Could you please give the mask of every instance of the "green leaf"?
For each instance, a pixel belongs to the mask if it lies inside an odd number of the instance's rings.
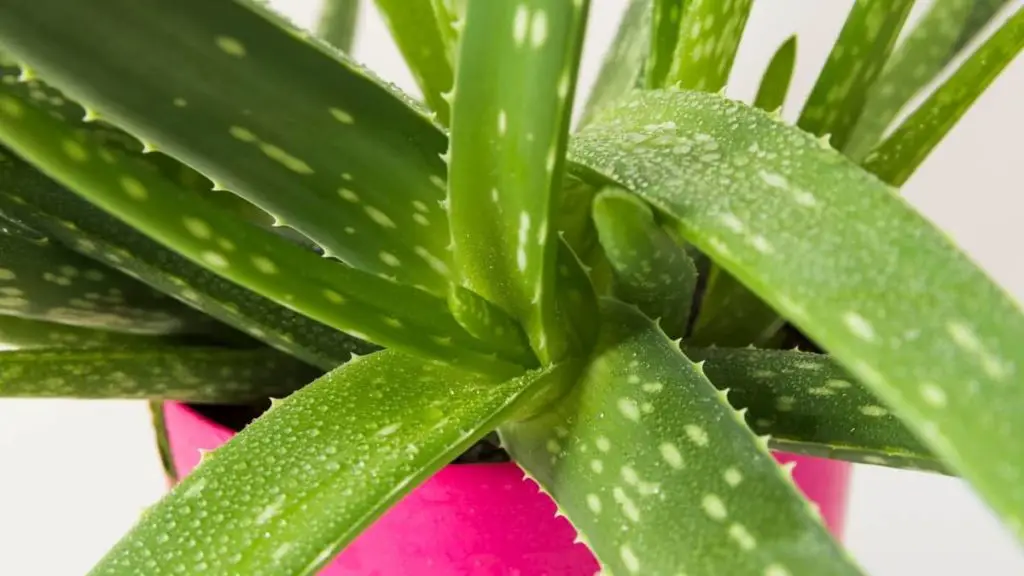
[[[856,123],[862,112],[868,93],[884,66],[915,0],[856,0],[854,5],[805,105],[798,122],[800,128],[819,136],[830,135],[832,146],[839,150],[844,150]]]
[[[39,243],[0,233],[0,314],[78,326],[141,334],[202,333],[212,325],[208,318],[141,283],[121,273],[45,239]]]
[[[965,47],[991,20],[998,12],[1011,4],[1012,0],[974,0],[973,5],[973,9],[967,17],[963,30],[954,49],[959,50]]]
[[[148,405],[159,458],[166,477],[172,483],[176,483],[180,480],[180,475],[177,470],[171,450],[165,418],[164,406],[164,402],[160,401],[149,401]]]
[[[681,88],[717,92],[725,86],[752,6],[752,0],[708,1],[689,1],[681,18],[678,41],[666,84],[674,84]]]
[[[934,2],[913,29],[895,50],[870,90],[862,112],[844,152],[858,162],[882,139],[883,134],[907,103],[941,72],[956,54],[956,46],[967,22],[967,18],[978,2],[974,0],[947,0],[943,2]]]
[[[1010,526],[1024,538],[1024,491],[1017,479],[1024,474],[1024,388],[1014,385],[1024,364],[1024,317],[1018,305],[937,229],[908,206],[893,190],[808,134],[781,123],[762,111],[704,93],[642,92],[581,133],[573,147],[573,156],[677,218],[685,237],[771,305],[851,371],[851,375],[871,389],[951,470],[966,478]],[[719,144],[713,153],[697,146],[685,147],[699,136]]]
[[[630,0],[624,13],[618,29],[604,56],[602,64],[594,84],[587,98],[579,122],[579,126],[585,126],[604,108],[613,104],[639,84],[643,67],[651,44],[650,32],[652,15],[652,0]]]
[[[322,0],[320,15],[316,27],[316,34],[327,43],[346,53],[350,52],[356,35],[360,0]]]
[[[763,346],[774,336],[785,323],[777,311],[767,304],[756,294],[719,265],[713,265],[709,273],[704,295],[688,343],[698,346],[715,346],[735,347],[751,345]]]
[[[0,37],[4,48],[74,99],[157,148],[204,173],[221,188],[232,190],[277,218],[278,223],[298,229],[334,256],[353,266],[445,294],[449,235],[442,208],[445,138],[421,112],[346,57],[284,22],[262,5],[250,1],[160,0],[143,5],[133,0],[113,0],[94,6],[66,0],[12,0],[5,2]],[[392,254],[403,266],[395,267],[381,254]]]
[[[877,146],[864,160],[865,168],[893,185],[902,185],[967,111],[981,94],[1024,47],[1024,8],[1019,8],[1012,17],[975,52],[910,116],[884,141]]]
[[[444,45],[446,55],[449,62],[455,64],[459,39],[459,29],[461,25],[461,20],[465,12],[465,0],[430,0],[439,31]]]
[[[367,341],[509,374],[522,370],[497,358],[489,346],[467,334],[449,314],[443,300],[429,293],[331,261],[243,221],[132,162],[130,158],[97,144],[88,134],[77,134],[64,123],[5,92],[0,84],[0,137],[24,156],[77,193],[195,263],[295,311]]]
[[[702,362],[707,377],[717,388],[727,390],[730,404],[745,409],[746,422],[756,434],[770,434],[772,448],[877,465],[934,470],[943,470],[942,465],[890,411],[836,362],[824,355],[790,351],[713,348],[696,348],[687,345],[683,350],[690,359]]]
[[[0,352],[0,397],[106,399],[163,399],[199,403],[238,404],[287,394],[303,386],[319,374],[316,370],[285,355],[264,349],[246,350],[209,349],[181,347],[155,347],[138,345],[134,348],[122,347],[114,348],[17,350]]]
[[[576,386],[548,412],[500,427],[502,442],[514,459],[550,493],[604,566],[616,574],[859,574],[770,455],[763,441],[748,432],[741,417],[703,375],[655,325],[638,311],[621,303],[605,301],[598,350]]]
[[[772,112],[781,109],[788,93],[794,69],[797,46],[797,35],[792,35],[777,49],[768,66],[762,79],[754,101],[754,106]]]
[[[427,103],[441,124],[447,126],[449,122],[449,104],[445,96],[453,87],[453,66],[439,20],[435,14],[434,0],[374,0],[380,12],[424,96]]]
[[[658,320],[661,327],[671,337],[681,337],[686,328],[693,301],[697,278],[696,267],[685,251],[658,225],[649,206],[635,196],[622,190],[609,189],[600,193],[593,203],[593,216],[599,238],[614,273],[617,298],[638,306],[648,317]]]
[[[150,342],[155,345],[185,344],[190,341],[194,342],[199,339],[196,335],[148,336],[141,336],[137,333],[100,330],[4,315],[0,315],[0,350],[6,349],[67,348],[101,348],[136,347],[142,342]]]
[[[89,573],[94,576],[133,574],[161,575],[204,571],[220,574],[312,574],[406,493],[463,452],[519,408],[534,392],[547,384],[553,371],[534,373],[504,382],[388,350],[355,360],[289,396],[211,454],[165,498],[147,511],[138,524]]]
[[[672,64],[674,54],[680,31],[680,21],[689,0],[653,0],[653,5],[651,29],[651,44],[645,67],[645,88],[660,88],[664,86],[666,77]]]
[[[502,307],[526,325],[531,344],[543,363],[564,357],[568,340],[564,320],[556,314],[554,281],[557,250],[554,215],[562,182],[563,161],[588,1],[528,0],[519,3],[477,2],[468,5],[460,52],[451,138],[448,203],[454,258],[461,284]]]

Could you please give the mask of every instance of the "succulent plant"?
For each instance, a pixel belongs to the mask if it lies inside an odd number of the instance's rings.
[[[377,0],[423,94],[422,102],[404,95],[346,56],[356,10],[354,1],[331,1],[318,37],[250,0],[0,0],[0,144],[0,333],[14,350],[0,352],[0,395],[122,397],[245,405],[283,397],[177,485],[97,565],[92,574],[162,574],[176,567],[225,574],[308,574],[320,567],[409,490],[496,430],[503,448],[556,502],[609,574],[859,574],[769,449],[961,475],[1019,538],[1024,538],[1024,313],[944,235],[899,198],[899,187],[1024,44],[1024,10],[1017,9],[982,43],[978,35],[1006,1],[937,1],[898,45],[913,0],[857,0],[795,126],[775,111],[785,98],[794,64],[796,38],[779,47],[752,106],[722,95],[753,1],[632,0],[577,126],[571,124],[588,0]],[[796,340],[814,343],[810,351],[790,349]]]

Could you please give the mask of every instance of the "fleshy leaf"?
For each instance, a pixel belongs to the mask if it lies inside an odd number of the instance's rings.
[[[630,0],[625,10],[617,32],[606,52],[598,75],[584,105],[579,124],[583,126],[590,122],[596,114],[606,107],[611,105],[638,86],[651,43],[650,30],[652,15],[652,0]]]
[[[519,323],[505,311],[474,292],[458,285],[452,285],[448,298],[448,306],[456,320],[472,335],[482,340],[496,343],[508,354],[513,354],[525,366],[535,365],[536,361],[525,333]]]
[[[180,475],[177,470],[171,450],[165,418],[164,405],[163,401],[149,401],[148,404],[151,416],[151,420],[158,454],[165,475],[169,482],[174,483],[178,482]]]
[[[194,335],[152,336],[141,337],[137,333],[100,330],[4,315],[0,315],[0,349],[71,348],[79,349],[90,348],[99,348],[136,347],[142,342],[151,342],[155,345],[183,344],[189,341],[195,342],[198,338]]]
[[[792,35],[779,47],[771,59],[762,79],[753,105],[766,111],[773,112],[782,108],[789,90],[795,64],[797,45],[797,35]]]
[[[106,399],[164,399],[198,403],[239,404],[287,394],[306,384],[320,374],[316,370],[285,355],[265,349],[243,350],[209,349],[181,347],[137,347],[45,350],[0,351],[0,397]]]
[[[875,148],[864,161],[865,168],[893,185],[902,185],[967,111],[974,102],[1024,47],[1024,8],[1019,8],[1013,16],[975,52],[910,116],[884,141]]]
[[[798,125],[805,130],[819,136],[830,135],[832,146],[839,150],[844,150],[864,105],[868,92],[884,66],[915,0],[856,0],[833,48],[802,111]]]
[[[354,360],[289,396],[211,454],[165,498],[147,511],[138,523],[89,574],[96,576],[131,574],[161,575],[204,571],[220,574],[312,574],[395,502],[506,419],[536,389],[544,385],[550,370],[503,382],[388,350]]]
[[[683,350],[690,359],[702,362],[707,377],[717,388],[727,390],[730,403],[737,408],[746,409],[746,422],[756,434],[769,434],[772,448],[871,464],[941,471],[942,465],[890,411],[836,362],[824,355],[790,351],[713,348],[695,348],[687,345]]]
[[[223,188],[232,190],[277,218],[278,223],[296,228],[332,255],[358,268],[426,287],[442,295],[446,292],[445,266],[449,234],[442,206],[445,138],[423,114],[343,55],[285,22],[260,4],[251,1],[161,0],[143,5],[133,0],[112,0],[96,6],[62,0],[12,0],[5,3],[0,36],[4,48],[69,96],[160,150],[196,168]],[[393,254],[403,265],[396,267],[380,257],[381,253]]]
[[[673,60],[666,84],[673,84],[681,88],[717,92],[725,86],[752,6],[752,0],[721,0],[717,1],[701,0],[687,3],[680,22],[680,30]]]
[[[487,345],[467,334],[449,314],[442,298],[329,260],[241,220],[132,162],[130,158],[97,144],[88,134],[78,134],[32,105],[3,92],[0,85],[0,138],[59,182],[183,256],[209,270],[297,312],[365,340],[509,374],[522,370],[497,358]],[[396,256],[387,253],[385,260],[400,266]]]
[[[772,338],[785,323],[777,311],[767,304],[756,294],[719,265],[713,264],[709,273],[704,294],[688,343],[699,346],[718,346],[735,347],[751,345],[762,346]]]
[[[673,61],[676,46],[680,33],[680,22],[688,0],[653,0],[650,48],[645,67],[645,88],[659,88],[664,86],[665,80]]]
[[[446,43],[433,6],[435,0],[374,0],[379,10],[425,98],[427,103],[442,125],[448,125],[450,113],[449,103],[444,97],[453,87],[453,68]]]
[[[1024,490],[1017,479],[1024,474],[1024,387],[1017,386],[1024,363],[1024,315],[1017,304],[926,219],[914,212],[892,189],[813,137],[779,122],[766,113],[722,98],[695,92],[652,91],[638,94],[587,128],[574,142],[573,156],[676,218],[685,237],[776,309],[835,358],[883,401],[948,468],[964,477],[1015,531],[1024,538]],[[683,145],[700,135],[720,144],[715,153]]]
[[[616,296],[623,301],[637,305],[648,317],[658,320],[661,327],[671,337],[681,337],[686,328],[692,304],[697,277],[696,267],[686,253],[656,222],[650,207],[636,196],[621,190],[609,189],[599,194],[593,205],[593,214],[598,236],[614,272]]]
[[[844,152],[858,162],[880,141],[885,131],[903,108],[913,97],[938,75],[956,54],[956,46],[964,29],[968,16],[978,2],[974,0],[948,0],[941,2],[934,2],[913,29],[894,51],[877,79],[870,89],[864,107]]]
[[[39,243],[4,234],[0,234],[0,314],[47,321],[70,325],[141,334],[200,333],[212,325],[208,318],[136,280],[45,239]]]
[[[858,574],[790,480],[771,458],[763,440],[751,434],[725,398],[651,321],[623,303],[604,301],[598,349],[576,386],[548,412],[499,427],[503,444],[517,462],[549,492],[606,569],[616,574]]]
[[[360,0],[322,0],[321,9],[316,28],[316,35],[329,44],[344,52],[350,52],[356,35],[356,28],[358,17]]]
[[[557,315],[553,282],[557,251],[554,210],[559,206],[558,192],[561,188],[565,147],[588,4],[587,0],[527,0],[518,3],[498,2],[469,2],[460,48],[450,154],[448,209],[457,274],[462,285],[504,308],[526,326],[530,341],[542,363],[564,357],[568,340],[564,320]]]

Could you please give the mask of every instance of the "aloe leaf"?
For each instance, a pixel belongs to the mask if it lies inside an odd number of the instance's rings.
[[[456,60],[461,23],[461,19],[465,12],[464,0],[430,0],[435,18],[444,46],[446,55],[450,63],[454,64]]]
[[[0,349],[71,348],[79,349],[90,348],[136,347],[142,342],[150,342],[156,345],[183,344],[197,339],[196,335],[142,336],[136,333],[93,329],[45,321],[27,319],[13,316],[0,315]]]
[[[1017,304],[927,220],[912,210],[893,190],[811,136],[779,122],[766,113],[715,96],[694,92],[653,91],[639,94],[586,129],[574,143],[572,156],[676,218],[685,237],[776,309],[845,366],[856,379],[871,389],[948,468],[966,478],[1020,537],[1024,507],[1024,491],[1017,479],[1024,471],[1024,419],[1024,388],[1015,385],[1024,361],[1024,315]],[[699,134],[720,145],[713,154],[694,146],[687,154],[681,145]]]
[[[566,352],[565,322],[555,313],[554,274],[557,253],[555,215],[562,181],[563,161],[588,1],[528,0],[520,2],[469,2],[460,50],[456,84],[457,104],[453,112],[449,175],[449,215],[456,272],[463,286],[498,304],[526,325],[530,340],[542,363],[561,358]]]
[[[902,185],[967,111],[974,102],[1024,47],[1024,8],[1019,8],[1012,17],[957,69],[936,91],[885,140],[876,146],[864,160],[865,168],[884,180],[896,186]]]
[[[652,22],[650,48],[645,67],[645,88],[659,88],[664,86],[665,80],[673,61],[676,46],[680,33],[680,21],[689,0],[653,0]]]
[[[264,349],[241,350],[137,346],[133,348],[93,348],[85,350],[63,349],[51,350],[47,349],[0,351],[0,397],[101,399],[108,398],[135,399],[163,399],[197,403],[235,404],[249,402],[286,394],[306,384],[319,374],[316,370],[285,355]]]
[[[974,0],[947,0],[943,2],[934,2],[913,29],[895,50],[869,91],[864,107],[844,152],[854,160],[860,161],[882,137],[886,129],[908,102],[932,80],[937,76],[956,54],[956,46],[966,25],[967,18],[978,2]]]
[[[180,477],[176,467],[170,445],[166,424],[164,408],[164,402],[160,401],[150,400],[148,404],[151,416],[151,420],[158,454],[166,477],[172,484],[178,482]]]
[[[64,124],[26,102],[0,91],[0,137],[27,159],[82,196],[204,268],[295,311],[360,338],[384,346],[391,346],[509,374],[520,371],[518,367],[496,358],[487,345],[467,334],[450,315],[443,300],[429,293],[333,262],[243,221],[132,162],[130,158],[95,143],[87,134],[76,134]],[[382,253],[381,258],[397,266],[397,256]]]
[[[140,334],[166,334],[188,332],[199,333],[210,327],[209,319],[161,293],[117,271],[46,240],[35,242],[0,233],[0,314],[54,322],[75,326],[96,328]]]
[[[443,207],[444,135],[407,101],[341,54],[296,29],[258,3],[163,0],[143,5],[131,0],[113,0],[94,7],[67,0],[11,0],[5,3],[0,39],[5,49],[83,105],[159,149],[204,173],[221,188],[231,190],[318,243],[328,254],[356,267],[424,286],[443,296],[449,235]],[[397,267],[379,258],[384,251],[403,264]]]
[[[794,69],[797,46],[797,35],[792,35],[778,48],[770,61],[762,79],[754,101],[754,106],[767,111],[773,112],[782,108],[788,93]]]
[[[787,476],[770,457],[764,441],[750,434],[741,418],[707,379],[649,319],[623,303],[604,301],[598,351],[571,392],[548,411],[526,420],[511,422],[499,428],[503,444],[517,462],[551,495],[606,569],[616,574],[858,574]]]
[[[718,264],[711,266],[701,305],[687,342],[697,346],[715,346],[735,347],[751,345],[763,346],[778,332],[785,322],[778,312]]]
[[[727,390],[730,404],[746,410],[746,422],[756,434],[768,434],[773,448],[870,464],[942,471],[943,466],[891,412],[866,388],[836,362],[824,355],[791,351],[715,348],[696,348],[686,345],[683,352],[693,360],[702,362],[707,377],[717,388]]]
[[[867,98],[868,92],[884,66],[915,0],[856,0],[853,7],[801,113],[798,125],[805,130],[819,136],[830,135],[832,146],[839,150],[844,150]]]
[[[448,306],[456,320],[472,335],[482,340],[496,343],[501,349],[513,351],[519,357],[532,360],[533,356],[528,339],[522,327],[515,319],[502,309],[474,292],[458,285],[452,285],[448,297]],[[533,363],[526,359],[527,364]]]
[[[389,28],[427,103],[441,124],[447,126],[450,114],[449,103],[444,96],[453,88],[453,66],[440,24],[436,15],[432,0],[375,0],[376,5]]]
[[[579,125],[583,126],[590,122],[596,114],[604,108],[613,104],[621,97],[636,88],[642,76],[642,72],[651,44],[650,31],[652,15],[652,0],[630,0],[625,10],[616,33],[604,56],[602,64],[594,84],[589,93],[579,120]]]
[[[974,0],[972,10],[968,15],[964,26],[960,36],[955,46],[955,50],[959,50],[963,48],[1002,10],[1006,7],[1011,5],[1013,0]]]
[[[283,400],[216,451],[207,454],[199,466],[166,497],[145,513],[136,526],[89,573],[94,576],[130,574],[165,575],[178,571],[226,574],[313,574],[391,505],[506,419],[537,389],[545,385],[551,370],[502,381],[388,350],[357,359],[326,375]]]
[[[717,92],[725,86],[752,6],[752,0],[711,1],[689,1],[681,17],[678,40],[666,84],[673,84],[681,88]]]
[[[599,193],[593,204],[593,215],[598,235],[606,255],[612,266],[616,284],[615,294],[619,299],[636,305],[650,318],[659,320],[659,324],[670,337],[681,337],[687,325],[697,280],[696,267],[685,251],[663,230],[659,227],[649,206],[634,195],[621,190],[609,189]]]
[[[359,0],[322,0],[321,9],[316,27],[316,35],[329,44],[344,52],[350,52],[355,38],[359,11]]]

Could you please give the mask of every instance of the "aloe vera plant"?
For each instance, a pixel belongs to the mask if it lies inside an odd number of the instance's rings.
[[[95,566],[92,574],[309,574],[317,571],[410,490],[496,431],[505,453],[554,500],[608,574],[786,576],[861,573],[770,453],[776,450],[956,475],[968,480],[1016,537],[1024,539],[1024,311],[931,224],[899,198],[899,186],[1024,45],[1024,9],[1018,9],[888,136],[881,127],[976,34],[1000,3],[979,0],[941,3],[897,44],[913,1],[857,0],[795,127],[778,116],[795,64],[795,37],[778,49],[753,106],[722,96],[753,1],[632,0],[589,98],[577,96],[576,80],[590,4],[587,0],[377,0],[424,96],[422,102],[398,92],[346,55],[358,9],[354,0],[331,0],[317,32],[304,31],[255,0],[0,0],[0,339],[0,396],[122,398],[256,406],[282,397],[178,484]],[[811,338],[816,352],[784,349],[786,330]],[[569,122],[576,103],[585,107],[577,129]],[[910,79],[897,71],[920,59]]]

